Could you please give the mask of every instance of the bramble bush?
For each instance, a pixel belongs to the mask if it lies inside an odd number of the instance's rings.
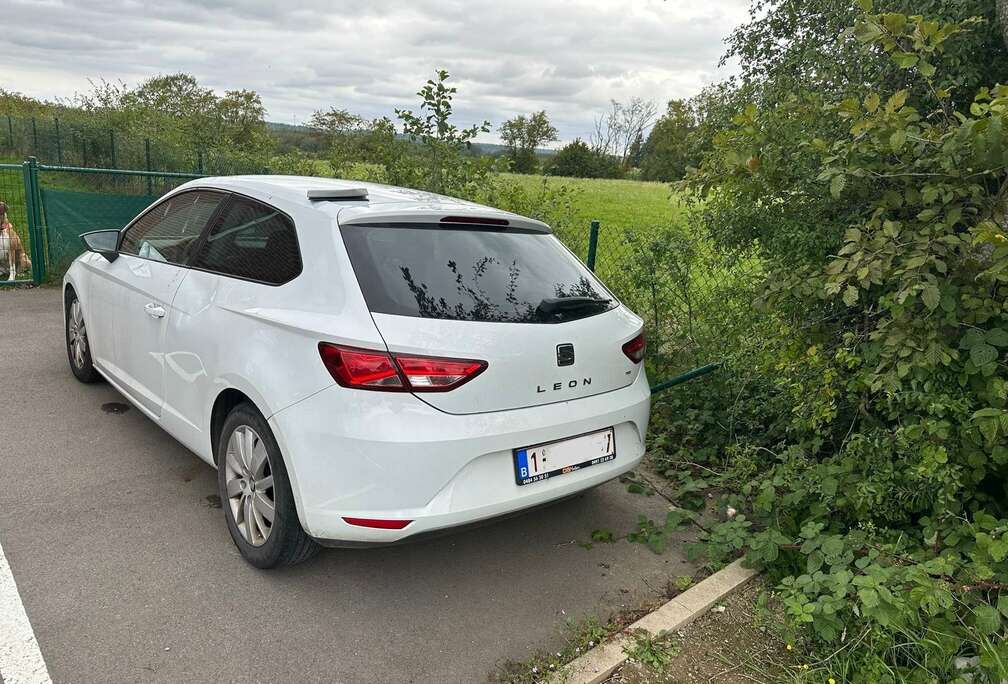
[[[752,334],[736,337],[722,374],[671,396],[656,409],[660,469],[681,483],[699,476],[723,492],[722,504],[744,511],[703,533],[712,562],[728,560],[739,548],[776,578],[792,628],[818,658],[804,677],[834,676],[847,681],[952,681],[962,675],[955,658],[978,658],[976,667],[993,683],[1008,678],[1008,370],[1008,245],[1005,210],[1008,193],[1008,86],[990,84],[964,106],[954,79],[940,69],[946,49],[978,24],[974,21],[944,22],[897,13],[872,14],[872,0],[858,0],[864,13],[845,38],[859,41],[867,55],[890,60],[902,74],[898,88],[877,90],[856,81],[841,99],[808,91],[748,106],[713,141],[714,149],[681,188],[695,194],[694,221],[724,255],[755,248],[764,267],[764,283],[753,291]]]

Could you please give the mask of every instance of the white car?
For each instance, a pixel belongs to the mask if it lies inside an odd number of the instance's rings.
[[[217,470],[220,494],[230,535],[246,560],[262,568],[301,562],[323,545],[383,544],[532,507],[596,486],[637,466],[644,452],[651,394],[642,363],[645,347],[641,319],[622,305],[541,222],[476,204],[407,189],[316,178],[252,176],[195,179],[164,196],[123,229],[82,235],[88,250],[74,262],[64,278],[67,349],[72,372],[84,383],[103,377],[152,420]]]

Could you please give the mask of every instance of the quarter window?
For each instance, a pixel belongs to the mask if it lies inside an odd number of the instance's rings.
[[[186,264],[204,228],[223,198],[221,193],[205,191],[192,191],[174,195],[156,206],[138,219],[125,233],[119,252],[153,260],[177,264]]]
[[[249,199],[235,196],[208,234],[205,242],[193,261],[191,266],[230,276],[276,285],[290,281],[301,272],[302,264],[294,225],[290,218],[276,209]]]

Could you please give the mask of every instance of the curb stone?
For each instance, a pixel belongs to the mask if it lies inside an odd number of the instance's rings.
[[[550,680],[554,684],[600,684],[628,659],[623,647],[630,644],[631,639],[628,635],[639,629],[643,629],[655,635],[663,631],[679,630],[703,614],[716,603],[733,593],[759,574],[757,570],[744,568],[740,558],[627,627],[616,637],[602,644],[569,663]]]

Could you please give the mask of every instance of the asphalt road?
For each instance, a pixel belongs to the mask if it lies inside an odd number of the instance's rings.
[[[233,546],[217,505],[215,473],[135,409],[119,414],[103,411],[103,404],[126,401],[106,384],[83,386],[73,378],[66,364],[58,288],[0,292],[0,539],[53,682],[239,681],[246,682],[482,682],[507,659],[523,660],[539,648],[558,647],[562,621],[634,605],[659,593],[667,579],[693,570],[676,548],[661,556],[626,541],[584,549],[576,545],[598,527],[626,532],[641,512],[663,517],[663,501],[629,494],[615,481],[575,498],[481,528],[408,545],[364,550],[327,550],[307,564],[279,571],[259,571],[244,563]]]

